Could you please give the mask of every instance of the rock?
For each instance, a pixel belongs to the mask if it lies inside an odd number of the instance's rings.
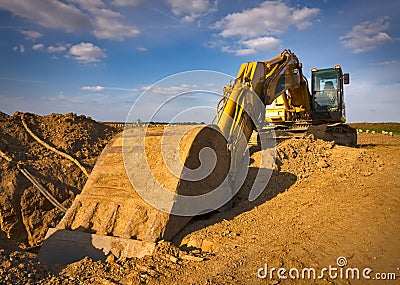
[[[213,245],[214,245],[212,241],[206,239],[204,240],[203,241],[201,247],[202,251],[207,252],[212,252],[213,250]]]
[[[180,246],[183,246],[187,245],[190,239],[190,237],[186,236],[182,239],[182,240],[180,244]]]
[[[202,241],[201,240],[197,238],[192,236],[191,238],[190,236],[189,242],[188,240],[187,247],[189,247],[200,248],[201,246]]]
[[[106,259],[106,262],[109,263],[114,263],[115,261],[115,257],[112,253],[108,255]]]
[[[204,258],[190,255],[185,255],[187,254],[180,256],[182,259],[190,261],[195,261],[197,262],[204,261]]]
[[[170,255],[169,258],[171,262],[176,263],[178,262],[178,258],[174,256]]]
[[[141,272],[145,272],[151,276],[153,277],[157,277],[159,274],[158,272],[146,266],[138,264],[136,264],[136,266]]]
[[[325,168],[329,167],[329,164],[324,160],[319,160],[316,165],[318,168]]]

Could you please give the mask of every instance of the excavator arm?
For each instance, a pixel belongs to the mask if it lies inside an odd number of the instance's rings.
[[[265,118],[265,106],[270,104],[277,98],[282,95],[287,100],[287,92],[290,93],[291,106],[302,106],[307,114],[311,117],[311,112],[310,95],[307,82],[302,72],[302,65],[296,55],[289,50],[285,50],[277,56],[269,60],[258,62],[250,62],[242,64],[239,70],[236,80],[231,84],[224,88],[224,96],[217,105],[217,124],[223,134],[227,139],[228,143],[228,147],[232,155],[232,159],[236,160],[233,165],[238,165],[241,157],[244,152],[253,130],[262,128]],[[222,108],[219,107],[223,103]]]

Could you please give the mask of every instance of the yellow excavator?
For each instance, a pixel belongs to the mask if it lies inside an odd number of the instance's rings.
[[[309,100],[303,100],[304,97],[298,95],[289,90],[278,97],[269,105],[266,106],[266,122],[270,123],[276,130],[276,134],[281,133],[285,134],[290,133],[294,135],[305,131],[310,134],[314,134],[315,137],[330,141],[334,141],[338,144],[350,146],[356,146],[357,142],[357,134],[355,129],[345,124],[344,84],[349,84],[349,73],[343,74],[341,65],[337,64],[332,68],[318,69],[314,67],[311,71],[311,91],[308,95]],[[309,85],[304,77],[302,85]]]
[[[56,228],[49,229],[38,256],[41,261],[51,264],[66,264],[88,256],[95,260],[103,259],[111,253],[118,257],[140,257],[152,254],[158,241],[172,239],[194,216],[222,208],[231,200],[240,187],[239,181],[246,177],[242,170],[249,165],[243,163],[253,131],[265,132],[266,108],[281,96],[284,114],[278,118],[282,122],[303,121],[310,125],[325,123],[338,123],[339,134],[349,139],[353,134],[340,127],[344,119],[343,84],[348,81],[348,75],[343,75],[339,66],[329,70],[313,70],[313,89],[310,95],[307,82],[302,72],[302,65],[296,55],[289,50],[285,50],[276,57],[266,61],[245,63],[241,65],[236,80],[224,88],[224,94],[217,106],[216,125],[187,126],[143,127],[127,127],[110,141],[99,157],[84,187]],[[322,89],[330,84],[332,80],[337,91],[325,94]],[[324,130],[335,127],[323,126]]]

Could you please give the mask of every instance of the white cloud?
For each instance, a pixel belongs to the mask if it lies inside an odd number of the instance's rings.
[[[102,49],[95,45],[91,43],[86,43],[82,42],[79,44],[75,45],[70,48],[69,53],[68,55],[72,56],[74,59],[80,62],[85,63],[99,62],[102,58],[106,58],[106,54],[102,51]]]
[[[194,21],[198,18],[217,11],[217,1],[211,2],[208,0],[168,0],[167,2],[171,7],[172,12],[174,15],[182,17],[182,21],[189,23]]]
[[[47,48],[47,50],[48,52],[53,53],[63,52],[67,50],[67,46],[63,45],[59,45],[55,46],[52,45]]]
[[[56,0],[43,0],[39,1],[25,0],[15,0],[11,1],[7,0],[0,0],[0,8],[10,11],[15,15],[29,20],[34,23],[44,27],[51,28],[62,29],[69,32],[72,31],[90,28],[92,25],[88,17],[75,7]]]
[[[279,48],[280,44],[280,40],[277,39],[273,37],[259,37],[261,38],[257,38],[245,41],[242,43],[247,47],[256,51],[262,51],[275,50]]]
[[[103,86],[98,85],[96,86],[85,86],[80,89],[84,91],[97,92],[101,92],[106,90],[107,89]]]
[[[225,38],[237,36],[248,39],[251,38],[268,35],[276,35],[284,33],[289,27],[294,26],[299,29],[303,29],[311,25],[312,19],[321,11],[317,8],[311,8],[305,7],[300,9],[287,6],[283,1],[265,1],[255,8],[244,10],[241,12],[229,14],[219,21],[215,23],[214,28],[221,30],[220,35]]]
[[[222,52],[229,53],[233,53],[239,56],[243,56],[248,55],[255,53],[255,51],[256,50],[247,48],[239,49],[233,49],[229,46],[223,46],[221,49]]]
[[[317,8],[300,7],[291,7],[282,1],[265,1],[255,8],[248,9],[238,12],[229,14],[213,25],[213,28],[220,31],[218,36],[220,40],[214,41],[209,47],[215,47],[220,46],[223,52],[232,53],[240,56],[253,54],[260,51],[271,51],[279,49],[281,45],[281,41],[277,36],[284,33],[291,27],[295,27],[298,29],[303,29],[311,25],[314,18],[321,11]]]
[[[87,12],[90,18],[93,25],[93,29],[92,33],[99,39],[105,39],[122,40],[126,37],[133,37],[137,36],[140,32],[137,28],[131,25],[128,25],[122,22],[122,15],[118,12],[108,9],[102,0],[69,0],[78,5]],[[117,3],[122,4],[122,1]],[[138,1],[132,1],[136,3]]]
[[[36,31],[30,30],[22,30],[21,32],[25,37],[28,40],[35,40],[43,36],[42,34]]]
[[[197,86],[193,85],[192,86],[187,84],[183,84],[175,86],[161,87],[145,86],[140,89],[143,91],[150,92],[154,94],[167,95],[171,95],[171,96],[186,92],[192,90],[196,89]]]
[[[143,0],[114,0],[110,3],[113,5],[118,6],[136,6],[145,1]]]
[[[232,48],[231,46],[226,45],[221,48],[222,51],[228,53],[233,53],[239,56],[244,56],[248,55],[253,54],[260,51],[272,51],[280,49],[281,44],[280,40],[273,37],[260,37],[240,42],[235,45],[236,48]]]
[[[386,61],[380,62],[376,65],[381,66],[395,66],[400,67],[400,61],[398,60],[392,60],[390,61]]]
[[[41,50],[45,47],[44,46],[42,43],[39,43],[34,45],[32,47],[33,50]]]
[[[17,45],[19,46],[14,46],[13,49],[14,52],[20,51],[18,52],[23,53],[25,52],[25,47],[22,45]]]
[[[62,44],[58,43],[55,45],[51,45],[46,48],[46,52],[53,54],[51,58],[55,59],[59,58],[54,54],[61,53],[65,54],[65,57],[74,59],[82,63],[87,63],[98,62],[102,59],[107,57],[103,50],[97,46],[92,43],[87,43],[81,42],[81,43],[71,46],[71,44]],[[42,50],[46,47],[41,43],[32,46],[32,50]],[[14,51],[21,50],[20,46],[14,47]],[[91,87],[83,87],[86,88],[93,88]],[[99,86],[96,87],[99,88]]]
[[[171,5],[173,13],[178,16],[180,15],[194,13],[199,13],[204,12],[208,10],[211,4],[208,0],[194,0],[190,1],[184,0],[168,0],[168,3]]]
[[[121,14],[112,10],[103,8],[95,8],[90,10],[94,18],[94,25],[95,27],[93,33],[97,38],[102,39],[109,39],[122,40],[126,37],[134,37],[139,35],[140,31],[135,27],[124,24],[120,22]]]
[[[138,47],[137,50],[142,52],[146,52],[147,50],[147,48],[143,47]]]
[[[189,14],[191,15],[187,15],[183,17],[181,21],[184,23],[191,23],[195,21],[195,20],[201,16],[202,15],[196,14]]]
[[[378,18],[375,22],[371,22],[367,21],[357,25],[353,26],[350,32],[340,38],[341,43],[346,47],[351,49],[355,53],[361,53],[369,51],[375,49],[377,46],[391,41],[391,37],[383,31],[388,30],[389,26],[388,18]]]
[[[122,40],[126,37],[136,37],[140,32],[136,27],[122,22],[122,15],[115,11],[106,8],[105,3],[101,0],[65,0],[69,3],[65,3],[59,0],[42,0],[38,1],[26,0],[15,0],[11,1],[5,0],[0,0],[0,9],[4,9],[10,11],[15,15],[27,19],[33,23],[44,27],[63,30],[67,32],[89,30],[99,39],[107,39]],[[28,38],[33,40],[43,35],[34,31],[21,31]],[[116,1],[120,4],[125,1]],[[138,4],[138,0],[132,1]]]
[[[101,7],[104,7],[104,4],[102,0],[70,0],[69,2],[80,5],[82,8],[87,10],[89,9]]]

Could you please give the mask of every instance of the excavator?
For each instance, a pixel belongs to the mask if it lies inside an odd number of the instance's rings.
[[[323,139],[329,141],[334,141],[338,144],[350,146],[355,146],[357,143],[357,135],[356,130],[345,123],[344,84],[349,84],[349,73],[343,74],[341,66],[338,64],[332,68],[320,69],[312,68],[311,81],[311,93],[307,96],[311,99],[307,102],[301,97],[297,96],[288,91],[276,98],[271,104],[266,106],[266,121],[274,126],[278,133],[289,133],[296,134],[306,132],[313,135],[317,138]],[[302,83],[308,85],[306,78],[304,78]]]
[[[295,54],[289,50],[285,50],[270,60],[242,64],[235,80],[224,88],[224,93],[216,108],[216,124],[194,126],[174,126],[161,128],[145,127],[127,127],[110,141],[99,157],[82,191],[75,199],[65,215],[55,228],[49,229],[38,256],[42,262],[50,264],[67,264],[88,256],[95,260],[100,260],[111,254],[118,258],[129,257],[142,257],[153,253],[159,240],[170,240],[195,216],[224,208],[238,191],[246,175],[248,152],[248,143],[253,132],[264,133],[267,120],[288,124],[304,123],[342,136],[341,142],[354,138],[350,128],[343,126],[344,118],[343,84],[348,83],[348,75],[342,73],[340,66],[336,66],[332,69],[312,70],[312,94],[308,90],[307,81],[302,72],[302,64]],[[260,193],[249,194],[249,200],[254,200]],[[272,104],[276,104],[273,111],[265,110]]]

